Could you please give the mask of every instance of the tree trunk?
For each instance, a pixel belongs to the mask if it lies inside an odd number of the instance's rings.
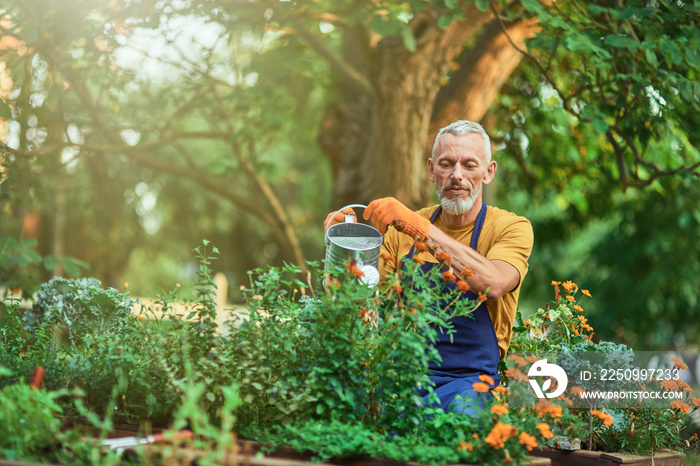
[[[384,38],[373,47],[368,36],[359,32],[348,35],[343,52],[346,60],[370,81],[373,93],[368,93],[341,79],[341,98],[328,109],[321,129],[320,144],[332,163],[335,186],[331,208],[357,203],[366,204],[377,197],[394,196],[412,208],[417,208],[428,204],[432,196],[432,186],[428,181],[426,165],[438,128],[458,119],[481,120],[500,88],[521,59],[521,55],[510,43],[491,12],[481,12],[471,3],[465,13],[466,21],[454,21],[444,29],[438,28],[436,11],[427,8],[413,18],[411,25],[417,46],[416,52],[409,52],[399,36]],[[533,33],[537,26],[536,21],[528,20],[512,26],[508,33],[517,45],[522,46],[524,38]],[[479,33],[480,37],[473,49],[465,50],[465,45]],[[459,66],[445,86],[444,80],[455,65]]]

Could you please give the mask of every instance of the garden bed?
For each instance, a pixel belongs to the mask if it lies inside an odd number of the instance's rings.
[[[552,466],[614,466],[618,464],[641,466],[676,466],[680,465],[684,456],[681,452],[664,452],[646,456],[618,453],[607,453],[595,451],[583,450],[566,451],[554,449],[547,447],[543,447],[536,449],[531,452],[532,456],[549,459]]]

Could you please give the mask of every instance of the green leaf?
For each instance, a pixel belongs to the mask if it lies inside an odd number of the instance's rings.
[[[603,120],[599,118],[594,118],[591,122],[591,124],[599,135],[605,135],[608,129],[608,124]]]
[[[476,0],[475,3],[477,7],[480,11],[487,11],[489,8],[489,0]]]
[[[454,15],[450,13],[451,14],[446,14],[441,16],[438,20],[438,26],[441,28],[445,28],[450,25],[450,24],[454,18]]]
[[[650,65],[654,67],[658,67],[658,60],[656,55],[653,50],[649,49],[646,49],[645,52],[646,58]]]
[[[640,45],[636,40],[630,37],[623,35],[615,35],[611,34],[606,36],[604,40],[607,45],[618,48],[626,48],[633,51],[639,49]]]
[[[53,271],[57,268],[60,263],[60,262],[56,256],[50,255],[51,256],[46,256],[43,260],[43,264],[45,269],[48,271]]]
[[[4,101],[5,100],[0,99],[0,118],[2,118],[8,120],[12,119],[12,114],[10,106]]]
[[[406,27],[402,29],[402,36],[404,44],[409,51],[414,52],[416,51],[416,43],[411,28]]]

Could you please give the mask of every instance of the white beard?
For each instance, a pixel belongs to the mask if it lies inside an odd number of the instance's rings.
[[[447,185],[438,190],[436,187],[436,193],[440,201],[441,206],[448,214],[457,215],[462,215],[469,211],[474,205],[479,193],[481,186],[479,186],[472,190],[467,198],[463,199],[449,199],[443,195],[444,190],[450,185]]]

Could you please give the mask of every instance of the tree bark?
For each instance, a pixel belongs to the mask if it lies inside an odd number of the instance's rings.
[[[400,37],[384,38],[373,47],[367,33],[348,34],[343,53],[348,63],[360,70],[371,82],[374,93],[371,97],[340,80],[341,97],[328,110],[322,125],[319,139],[322,147],[332,164],[335,188],[330,208],[336,208],[355,203],[366,204],[377,197],[394,196],[412,208],[419,208],[431,201],[432,187],[428,180],[426,165],[435,135],[439,128],[457,119],[481,120],[500,88],[520,61],[521,55],[502,32],[492,12],[482,12],[471,3],[465,12],[466,21],[454,21],[444,29],[438,28],[436,11],[427,8],[413,18],[411,25],[417,46],[415,52],[408,51]],[[509,31],[512,40],[519,45],[538,28],[535,19],[514,24]],[[465,45],[480,33],[480,38],[471,49],[465,50]],[[448,74],[456,63],[458,67],[445,85]]]

